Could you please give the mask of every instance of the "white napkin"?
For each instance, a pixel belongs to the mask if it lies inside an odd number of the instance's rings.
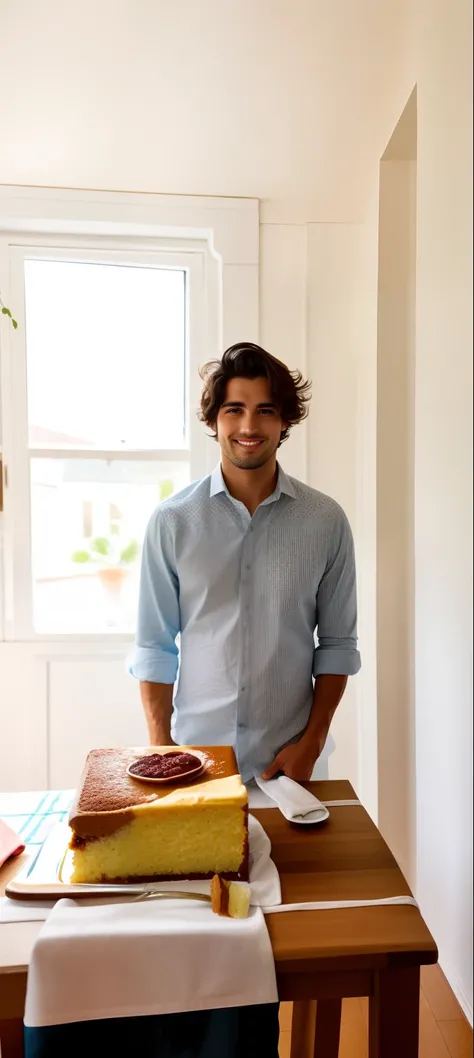
[[[260,790],[276,804],[282,813],[292,823],[314,823],[321,822],[329,816],[327,808],[313,794],[306,790],[298,783],[286,776],[280,776],[266,781],[256,775],[255,780]]]
[[[169,1013],[276,1002],[278,998],[272,948],[261,909],[253,906],[246,920],[221,918],[213,913],[209,904],[176,900],[88,904],[67,899],[59,901],[51,912],[35,945],[29,970],[25,1011],[25,1025],[33,1027],[96,1019]]]
[[[40,901],[36,901],[14,900],[6,897],[0,898],[0,925],[13,922],[45,921],[54,905],[54,902]]]
[[[278,871],[271,857],[271,843],[259,820],[249,815],[249,856],[251,904],[258,906],[273,906],[281,903],[281,887]],[[18,876],[18,880],[23,880],[23,874],[33,890],[37,882],[43,886],[51,882],[57,884],[57,863],[63,852],[67,838],[66,828],[64,824],[58,824],[48,835],[32,870],[28,864]],[[0,899],[0,924],[11,922],[46,920],[54,903],[49,900],[16,900],[6,897]],[[160,882],[149,887],[171,892],[176,889],[192,893],[209,894],[209,881]],[[101,899],[99,891],[96,898]]]

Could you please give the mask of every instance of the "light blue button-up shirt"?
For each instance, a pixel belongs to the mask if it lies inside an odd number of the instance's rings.
[[[219,466],[212,475],[190,486],[161,504],[150,518],[143,547],[136,646],[129,671],[141,681],[176,683],[171,733],[178,745],[228,744],[235,748],[244,781],[263,771],[282,747],[302,733],[308,721],[313,699],[313,678],[321,674],[354,674],[361,668],[356,635],[356,579],[352,534],[345,514],[334,500],[279,471],[276,490],[251,516],[244,505],[229,494]]]

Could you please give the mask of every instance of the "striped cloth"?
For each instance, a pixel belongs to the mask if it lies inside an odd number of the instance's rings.
[[[34,854],[45,839],[49,832],[56,823],[66,821],[74,792],[70,790],[37,792],[0,793],[0,816],[21,839],[30,854]]]

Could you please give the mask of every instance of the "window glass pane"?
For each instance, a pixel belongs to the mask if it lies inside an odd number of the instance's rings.
[[[182,448],[185,429],[185,271],[176,269],[42,260],[25,261],[25,278],[29,437],[30,445],[117,448]]]
[[[32,458],[31,463],[32,549],[34,626],[37,633],[70,633],[131,632],[135,631],[141,545],[148,520],[157,503],[189,484],[189,466],[186,462],[116,461]]]

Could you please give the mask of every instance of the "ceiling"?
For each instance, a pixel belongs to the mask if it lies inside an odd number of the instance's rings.
[[[403,0],[180,0],[68,0],[0,0],[0,35],[2,42],[0,97],[3,101],[0,149],[0,182],[254,197],[276,200],[306,200],[319,217],[358,215],[370,170],[383,152],[399,114],[400,74],[403,63]]]

